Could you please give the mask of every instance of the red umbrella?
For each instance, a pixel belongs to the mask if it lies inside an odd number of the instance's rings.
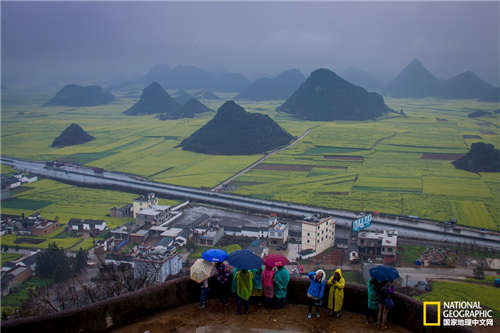
[[[280,254],[270,254],[264,257],[264,264],[267,266],[271,267],[280,266],[284,266],[289,263],[289,260],[284,256]]]

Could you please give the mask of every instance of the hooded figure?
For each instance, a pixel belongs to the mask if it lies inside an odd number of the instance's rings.
[[[274,295],[274,282],[273,280],[275,272],[272,268],[273,267],[266,266],[264,271],[262,273],[262,285],[263,289],[264,297],[273,299]]]
[[[263,295],[262,284],[262,268],[257,268],[259,269],[253,269],[249,271],[253,274],[253,278],[252,283],[253,285],[252,296],[256,297],[260,297]]]
[[[250,298],[252,292],[253,286],[252,281],[253,277],[252,273],[245,269],[238,271],[235,276],[236,284],[236,290],[237,296],[246,301]]]
[[[274,275],[275,291],[275,295],[277,299],[277,308],[281,308],[285,306],[287,291],[287,287],[290,280],[290,276],[288,270],[284,267],[279,267],[275,274]]]
[[[335,270],[334,274],[331,276],[327,283],[330,287],[328,299],[328,308],[332,311],[336,313],[337,318],[339,318],[343,303],[344,295],[345,280],[342,275],[341,268]]]
[[[316,307],[316,317],[319,318],[320,316],[320,311],[321,301],[323,297],[324,293],[325,285],[325,272],[321,269],[314,272],[307,273],[310,280],[310,285],[307,291],[307,295],[309,300],[308,303],[308,319],[312,318],[312,306],[315,305]]]

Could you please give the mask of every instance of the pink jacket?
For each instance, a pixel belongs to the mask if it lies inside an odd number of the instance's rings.
[[[262,283],[263,287],[267,286],[267,287],[275,285],[273,280],[275,271],[272,270],[272,268],[266,267],[264,271],[262,273]]]

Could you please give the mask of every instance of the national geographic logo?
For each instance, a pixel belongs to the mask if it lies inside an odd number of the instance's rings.
[[[443,302],[435,301],[430,301],[426,302],[423,302],[423,326],[458,326],[462,327],[467,326],[494,326],[493,318],[491,309],[483,309],[480,302],[460,301]]]

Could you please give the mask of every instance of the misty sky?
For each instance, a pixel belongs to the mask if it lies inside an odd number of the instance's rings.
[[[2,76],[5,82],[27,78],[31,81],[55,80],[77,83],[81,81],[103,80],[146,72],[153,64],[192,64],[210,70],[223,70],[243,73],[251,78],[264,74],[273,74],[292,67],[301,69],[305,74],[318,67],[326,67],[339,71],[353,66],[375,73],[385,79],[390,79],[414,58],[419,58],[427,68],[440,77],[448,78],[466,70],[472,70],[484,79],[496,85],[500,85],[500,49],[500,2],[474,3],[428,2],[424,3],[392,2],[362,3],[232,3],[100,2],[35,2],[2,2]]]

